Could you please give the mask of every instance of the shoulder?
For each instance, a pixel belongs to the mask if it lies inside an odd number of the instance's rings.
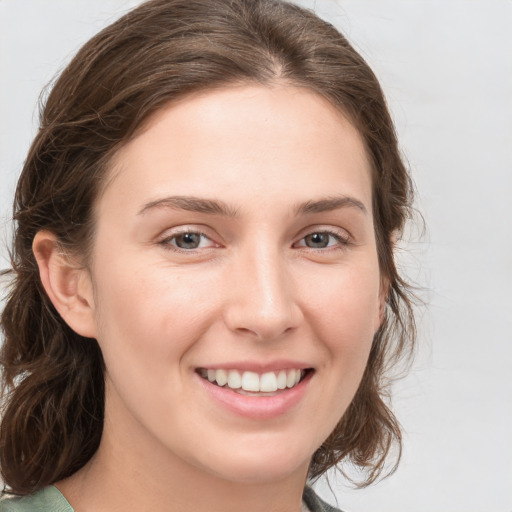
[[[3,497],[0,501],[0,512],[74,512],[71,506],[57,488],[53,486],[48,486],[31,495],[20,497]]]
[[[307,506],[310,512],[342,512],[342,511],[330,505],[321,499],[310,486],[306,486],[304,490],[303,497],[303,501]]]
[[[74,512],[71,506],[57,488],[53,486],[49,486],[31,495],[22,497],[2,498],[0,501],[0,512]],[[304,489],[303,499],[310,512],[342,512],[323,501],[309,486]]]

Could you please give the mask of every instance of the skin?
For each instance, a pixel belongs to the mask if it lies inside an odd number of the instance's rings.
[[[374,334],[380,325],[384,300],[372,219],[370,166],[359,133],[343,115],[320,96],[306,89],[280,85],[270,87],[243,85],[197,94],[158,111],[139,135],[118,152],[112,167],[112,176],[95,207],[96,230],[91,259],[84,268],[58,250],[52,233],[40,232],[33,243],[44,286],[61,315],[80,334],[98,339],[106,364],[106,420],[99,451],[83,469],[57,485],[78,512],[127,510],[298,511],[311,456],[335,427],[356,392],[366,364]],[[313,370],[298,402],[281,414],[258,419],[237,414],[216,403],[205,390],[197,368],[222,367],[234,361],[266,365],[281,361],[300,362]],[[164,199],[175,196],[220,202],[227,212],[193,211],[191,204]],[[183,231],[204,233],[196,249],[179,248]],[[320,239],[324,245],[310,246]]]

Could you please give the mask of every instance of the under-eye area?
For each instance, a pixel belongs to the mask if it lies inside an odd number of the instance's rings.
[[[213,369],[199,368],[196,371],[202,378],[217,386],[231,389],[242,394],[252,394],[260,396],[264,396],[269,393],[277,393],[294,387],[311,375],[315,371],[311,368],[303,369],[285,369],[261,373],[250,371],[242,371],[234,369]]]

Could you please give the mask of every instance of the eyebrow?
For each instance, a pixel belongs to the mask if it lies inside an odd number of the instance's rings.
[[[327,197],[318,200],[305,202],[298,205],[295,210],[296,215],[312,214],[325,212],[345,208],[354,208],[359,210],[366,215],[368,214],[367,208],[365,206],[360,200],[349,196],[342,195],[340,196]]]
[[[194,196],[170,196],[146,203],[138,214],[142,215],[153,209],[167,208],[236,218],[238,215],[238,210],[222,201],[196,197]],[[303,215],[320,213],[345,208],[356,208],[366,215],[368,213],[364,204],[358,199],[348,196],[343,195],[341,196],[327,197],[316,200],[312,200],[301,203],[296,206],[294,211],[296,216]]]
[[[192,196],[170,196],[147,203],[139,212],[139,216],[152,209],[167,208],[202,213],[218,215],[230,217],[236,217],[238,214],[237,210],[233,208],[223,201],[206,199]]]

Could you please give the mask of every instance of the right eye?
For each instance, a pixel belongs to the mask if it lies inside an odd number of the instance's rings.
[[[340,233],[330,230],[321,229],[321,230],[311,232],[294,244],[294,247],[320,250],[327,249],[325,250],[341,249],[345,248],[349,243],[348,239]]]
[[[159,243],[166,248],[173,250],[186,252],[189,251],[193,251],[217,246],[208,236],[203,233],[195,231],[184,231],[182,232],[176,233],[160,241]]]

